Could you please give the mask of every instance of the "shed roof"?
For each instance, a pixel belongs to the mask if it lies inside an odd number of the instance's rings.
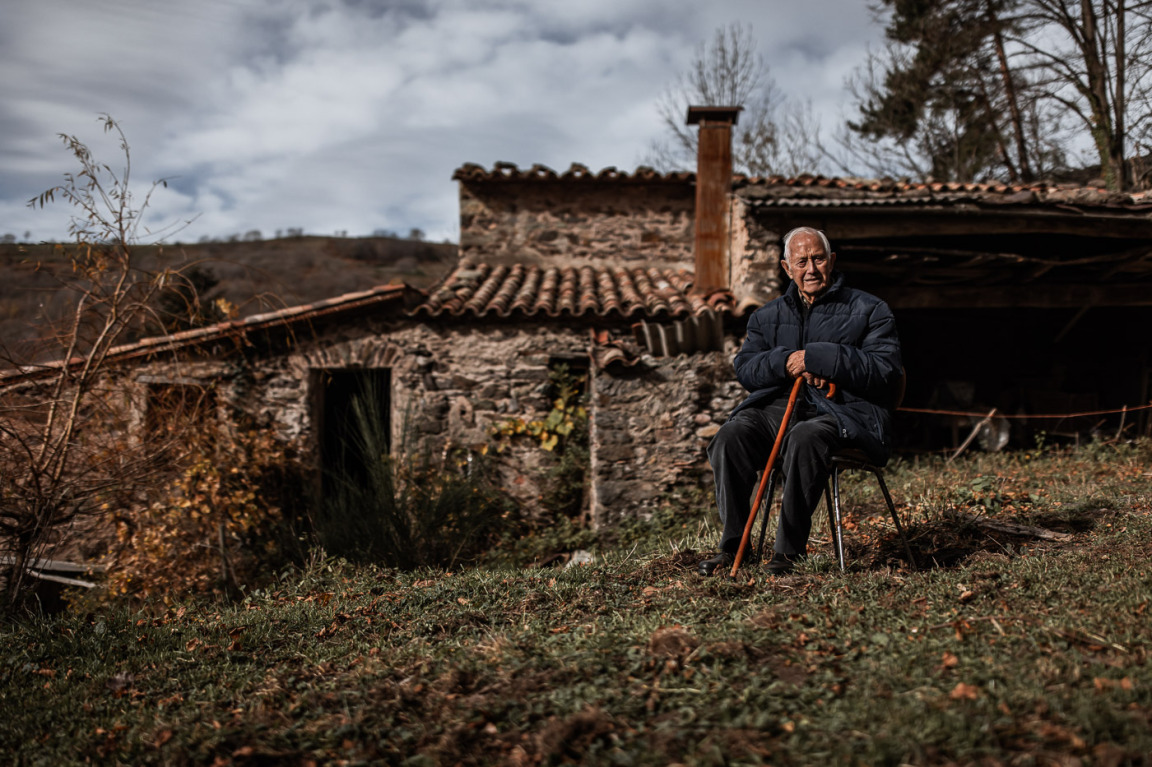
[[[882,179],[832,178],[819,176],[740,178],[734,180],[734,189],[755,207],[844,207],[878,205],[948,205],[971,203],[993,206],[1061,208],[1072,211],[1084,208],[1107,208],[1147,214],[1152,211],[1152,192],[1114,192],[1100,187],[1040,182],[1029,184],[930,182]]]
[[[362,291],[353,292],[309,304],[298,305],[207,326],[149,338],[111,348],[106,359],[112,363],[143,359],[166,353],[223,342],[238,346],[246,344],[251,335],[259,331],[278,329],[290,330],[321,320],[386,308],[402,308],[424,297],[421,292],[406,285],[389,284]],[[75,357],[67,361],[57,360],[0,373],[0,386],[51,376],[65,365],[76,366],[83,363],[84,357]]]

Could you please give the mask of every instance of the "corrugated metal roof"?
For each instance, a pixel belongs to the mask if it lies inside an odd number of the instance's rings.
[[[749,203],[754,207],[838,207],[920,205],[932,202],[944,202],[944,200],[920,197],[872,199],[868,198],[853,199],[835,198],[797,198],[784,197],[753,200]]]

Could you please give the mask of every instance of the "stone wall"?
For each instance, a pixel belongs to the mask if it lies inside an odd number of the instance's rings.
[[[438,458],[494,448],[493,428],[514,418],[526,422],[544,418],[551,409],[549,364],[559,359],[587,360],[587,333],[537,324],[528,327],[422,324],[403,321],[344,326],[283,353],[253,356],[244,361],[184,363],[156,362],[131,372],[139,387],[167,380],[216,381],[221,414],[246,414],[257,423],[272,427],[281,439],[294,446],[309,467],[318,471],[320,459],[316,419],[320,381],[318,371],[388,368],[391,372],[390,414],[392,451]],[[521,505],[535,514],[542,490],[540,479],[556,458],[528,436],[510,439],[503,451],[487,450],[504,486]]]
[[[594,506],[596,524],[610,526],[625,518],[646,515],[658,506],[662,495],[679,485],[712,485],[711,473],[706,454],[707,444],[746,394],[734,377],[731,362],[738,341],[728,337],[724,351],[655,359],[646,356],[640,366],[611,373],[602,370],[595,376],[592,403],[592,427],[596,480]]]
[[[524,423],[545,418],[551,410],[549,363],[570,359],[575,366],[588,365],[588,330],[558,323],[464,325],[399,321],[343,325],[314,340],[299,343],[288,351],[228,360],[150,363],[130,371],[142,393],[150,381],[216,381],[219,417],[241,412],[274,429],[315,470],[319,468],[319,438],[315,425],[317,370],[388,368],[391,372],[392,450],[440,457],[485,453],[501,484],[529,514],[544,514],[540,499],[546,488],[546,474],[557,458],[529,436],[495,439],[493,429],[517,419]],[[731,361],[738,340],[727,338],[725,351],[657,359],[645,356],[636,367],[589,371],[588,400],[591,471],[583,505],[595,525],[609,525],[650,512],[659,504],[662,495],[680,485],[711,485],[705,450],[709,440],[744,394],[732,374]]]
[[[556,182],[533,180],[526,181],[460,182],[461,256],[477,263],[536,263],[559,266],[610,265],[693,268],[695,190],[691,182]]]
[[[779,265],[782,256],[781,239],[785,231],[771,231],[758,222],[744,199],[735,195],[733,199],[731,257],[732,291],[739,300],[752,299],[762,304],[779,296],[785,285]]]

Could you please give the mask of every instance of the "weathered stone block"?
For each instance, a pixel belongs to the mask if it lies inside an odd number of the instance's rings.
[[[606,445],[600,446],[597,452],[597,456],[599,460],[608,462],[629,461],[636,459],[636,451],[629,445]]]
[[[472,390],[477,384],[477,380],[454,372],[448,379],[451,383],[449,388],[464,390]]]
[[[597,440],[601,445],[624,444],[631,444],[635,439],[635,435],[630,431],[623,429],[604,428],[597,430]]]
[[[550,371],[547,366],[535,367],[525,367],[521,366],[512,370],[512,377],[517,380],[524,381],[548,381],[550,378]]]

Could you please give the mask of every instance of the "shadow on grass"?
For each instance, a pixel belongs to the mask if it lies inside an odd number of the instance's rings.
[[[954,568],[989,558],[1008,558],[1076,545],[1075,537],[1091,532],[1102,522],[1114,517],[1116,513],[1110,509],[1081,507],[1032,514],[1010,522],[1029,532],[1015,532],[989,528],[979,523],[980,517],[960,512],[947,514],[935,520],[904,525],[916,563],[911,569],[903,542],[885,515],[854,516],[846,520],[845,541],[846,568],[853,572],[876,571],[884,569],[925,570]],[[647,562],[643,568],[648,577],[673,577],[695,572],[698,561],[711,553],[685,549]],[[809,545],[809,555],[818,560],[831,560],[831,569],[817,565],[816,572],[835,572],[835,556],[830,537],[825,528],[822,535],[815,530]],[[1072,537],[1063,540],[1050,540],[1037,536],[1037,531]]]

